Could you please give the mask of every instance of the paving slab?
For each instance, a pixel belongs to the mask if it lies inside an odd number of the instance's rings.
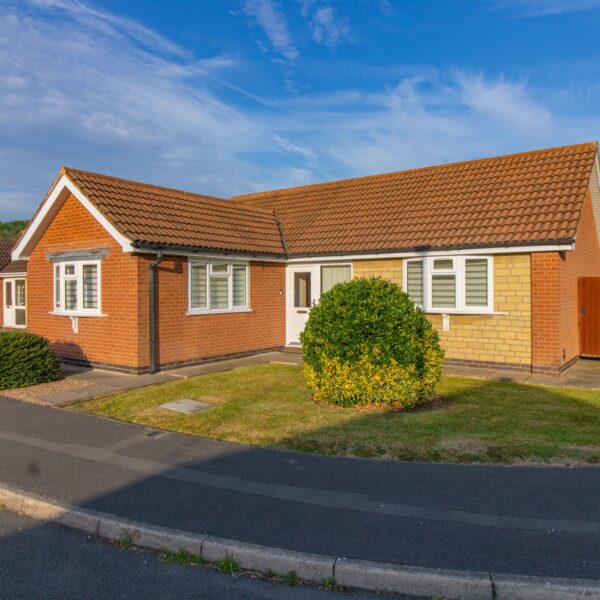
[[[193,414],[213,408],[213,405],[189,399],[181,399],[175,401],[162,404],[160,407],[161,408],[184,414]]]

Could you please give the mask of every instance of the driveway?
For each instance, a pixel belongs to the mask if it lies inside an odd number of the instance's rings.
[[[405,463],[328,457],[269,450],[163,432],[83,414],[0,398],[0,481],[65,502],[155,524],[299,551],[419,566],[567,577],[597,578],[600,571],[600,470],[595,468],[531,468]]]

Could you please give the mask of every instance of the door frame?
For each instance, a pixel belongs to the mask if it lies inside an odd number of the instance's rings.
[[[27,279],[23,276],[1,278],[2,283],[3,301],[3,327],[23,329],[27,328]],[[16,305],[16,283],[21,281],[23,282],[25,294],[25,301],[23,305]],[[23,309],[25,312],[25,324],[23,325],[16,324],[16,309]],[[7,301],[7,289],[10,284],[11,292],[10,296],[12,302],[8,305]]]
[[[304,323],[310,311],[310,307],[304,308],[298,308],[294,306],[294,278],[296,273],[310,273],[311,277],[311,302],[313,306],[320,297],[320,289],[321,285],[320,276],[320,264],[306,264],[302,265],[286,265],[286,345],[291,346],[300,345],[299,335],[296,340],[296,333],[298,330],[298,324],[300,316],[305,314]]]
[[[311,272],[311,298],[313,305],[319,302],[321,296],[322,278],[321,267],[334,266],[346,266],[350,268],[350,279],[354,278],[354,266],[352,261],[348,260],[338,260],[334,261],[327,261],[315,263],[288,263],[286,266],[286,345],[291,346],[300,346],[299,338],[294,340],[295,334],[298,329],[297,321],[293,321],[297,316],[297,310],[294,306],[294,274],[300,272]],[[311,309],[310,308],[306,312],[306,320]]]

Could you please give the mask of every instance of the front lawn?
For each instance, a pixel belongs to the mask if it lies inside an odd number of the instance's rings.
[[[600,391],[536,386],[444,376],[436,388],[441,400],[430,408],[408,413],[364,412],[315,404],[305,386],[301,366],[272,364],[251,367],[143,388],[79,404],[76,409],[108,417],[195,435],[251,444],[327,454],[429,461],[515,463],[590,464],[600,463]],[[192,415],[179,414],[159,407],[163,403],[183,398],[197,399],[216,406],[210,410]]]

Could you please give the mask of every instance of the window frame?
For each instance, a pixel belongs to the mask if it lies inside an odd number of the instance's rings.
[[[462,287],[462,282],[459,273],[461,267],[459,257],[441,257],[431,257],[430,262],[430,271],[428,279],[429,284],[428,289],[427,304],[430,308],[430,312],[436,311],[446,313],[463,309],[463,304],[460,300]],[[454,277],[455,291],[455,306],[440,306],[433,307],[433,295],[434,279],[436,276],[447,277]],[[450,268],[435,268],[436,261],[451,261],[452,265]]]
[[[323,293],[323,268],[336,267],[349,268],[350,276],[348,282],[352,280],[354,276],[353,271],[353,263],[349,262],[341,262],[339,263],[321,263],[319,266],[319,270],[318,274],[319,278],[319,300]]]
[[[102,312],[102,276],[101,260],[65,260],[53,262],[53,309],[52,314],[73,317],[91,317],[104,316]],[[83,266],[96,266],[97,272],[97,306],[94,308],[84,308],[84,289]],[[67,309],[65,305],[65,281],[76,281],[76,307],[73,309]],[[74,266],[74,274],[65,275],[65,266]]]
[[[220,314],[229,313],[252,312],[250,305],[250,263],[246,260],[242,260],[222,258],[202,257],[193,257],[188,259],[187,300],[187,315],[194,315]],[[206,307],[196,307],[192,306],[192,273],[193,265],[206,265],[205,273],[206,279]],[[228,283],[228,308],[210,309],[210,283],[211,277],[216,278],[227,279]],[[245,302],[244,306],[234,306],[233,301],[233,290],[234,266],[240,266],[245,267],[246,278],[245,281]],[[223,273],[219,272],[213,273],[213,264],[222,264],[227,263],[227,273]]]
[[[408,258],[403,260],[403,290],[407,292],[407,266],[410,261],[423,261],[423,305],[418,305],[424,312],[434,314],[494,314],[493,255],[454,255],[450,256],[441,254],[441,255]],[[466,260],[487,260],[487,306],[466,306]],[[455,275],[456,297],[455,307],[432,307],[433,281],[433,275]],[[434,269],[434,260],[453,260],[452,269]]]

